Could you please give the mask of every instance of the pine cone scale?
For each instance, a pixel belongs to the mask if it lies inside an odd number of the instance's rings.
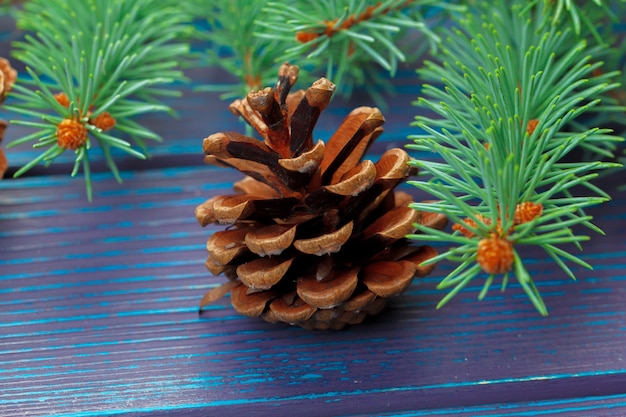
[[[385,152],[375,166],[377,170],[377,180],[381,182],[389,182],[388,186],[392,186],[404,180],[409,176],[411,169],[408,163],[410,159],[408,155],[404,151],[397,149],[391,149]]]
[[[437,251],[433,247],[426,245],[420,247],[415,251],[411,254],[402,258],[402,260],[410,261],[415,265],[416,269],[415,276],[418,277],[423,277],[429,275],[435,267],[436,264],[422,265],[422,263],[433,258],[437,255]]]
[[[279,255],[291,246],[296,236],[296,225],[276,224],[260,228],[254,228],[245,234],[244,241],[247,248],[254,253],[260,256]]]
[[[233,188],[237,193],[254,195],[260,197],[268,198],[268,199],[281,197],[281,195],[273,188],[266,184],[255,179],[250,176],[246,176],[245,178],[241,180],[234,183]]]
[[[289,140],[290,140],[289,129],[286,116],[282,109],[280,104],[276,102],[274,92],[272,88],[267,88],[257,92],[250,92],[246,99],[252,109],[259,113],[265,125],[267,126],[265,144],[283,157],[289,157],[290,153]]]
[[[303,153],[297,157],[293,158],[279,159],[278,162],[282,167],[289,171],[293,171],[312,175],[320,164],[325,152],[325,146],[323,142],[319,141],[310,151]]]
[[[380,217],[373,223],[364,230],[363,235],[364,240],[375,236],[384,242],[384,247],[396,241],[403,238],[407,235],[414,232],[415,228],[414,224],[419,220],[419,213],[407,206],[399,206],[389,211]]]
[[[299,69],[297,66],[290,65],[289,63],[284,63],[279,69],[277,81],[274,88],[275,99],[280,105],[284,115],[288,117],[288,112],[286,108],[286,104],[287,98],[291,89],[296,82],[298,77]]]
[[[236,311],[243,315],[253,318],[259,317],[263,313],[270,302],[278,296],[278,294],[272,291],[265,291],[248,293],[249,289],[244,284],[240,283],[231,290],[231,302]]]
[[[329,207],[336,206],[343,201],[349,196],[356,196],[370,188],[375,180],[376,174],[376,169],[374,165],[371,161],[365,161],[346,174],[346,177],[342,181],[331,185],[323,186],[312,192],[305,198],[305,203],[311,208],[320,210]]]
[[[214,200],[212,210],[206,210],[206,214],[212,214],[215,218],[217,222],[224,224],[232,224],[239,220],[250,220],[277,217],[285,217],[293,208],[297,204],[298,200],[292,197],[286,198],[263,199],[265,198],[249,195],[240,194],[225,196]]]
[[[312,133],[313,129],[321,113],[327,106],[334,92],[335,88],[334,84],[323,78],[314,83],[310,88],[306,90],[304,97],[296,108],[290,119],[291,129],[291,152],[292,156],[308,151],[313,146]]]
[[[261,116],[257,112],[252,109],[246,99],[241,100],[236,100],[229,106],[229,110],[234,114],[241,117],[246,120],[246,122],[265,137],[267,136],[267,125],[263,121]]]
[[[380,297],[388,298],[401,293],[410,285],[415,274],[415,266],[412,262],[404,261],[397,262],[391,261],[372,262],[363,269],[363,274],[362,281],[370,291]]]
[[[356,294],[352,297],[343,304],[344,310],[347,312],[358,312],[362,311],[376,299],[377,295],[370,291],[370,290],[366,288],[358,294]]]
[[[206,226],[217,221],[213,209],[215,201],[223,197],[221,196],[214,196],[212,198],[197,206],[194,211],[196,219],[202,227]]]
[[[311,305],[302,302],[291,304],[287,304],[281,297],[272,301],[269,305],[269,309],[263,314],[263,318],[267,321],[274,323],[277,322],[282,322],[291,324],[295,324],[308,321],[314,314],[318,310]]]
[[[213,275],[217,275],[222,274],[225,270],[225,269],[224,265],[219,263],[213,259],[212,255],[210,255],[205,262],[205,266]]]
[[[321,164],[322,183],[331,183],[338,182],[342,176],[359,162],[371,144],[378,136],[382,132],[381,127],[384,123],[384,118],[378,109],[367,107],[361,107],[352,111],[343,121],[341,126],[331,137],[326,145],[326,151],[325,156]]]
[[[252,289],[257,290],[268,290],[281,281],[291,266],[294,260],[292,257],[287,259],[280,257],[264,257],[255,259],[249,262],[239,265],[236,269],[237,275],[243,284]]]
[[[312,276],[303,277],[299,279],[296,288],[297,294],[308,304],[320,309],[329,309],[337,306],[349,299],[358,285],[358,275],[359,267],[346,270],[339,270],[335,271],[327,278],[319,280]]]
[[[352,218],[357,217],[359,222],[363,221],[374,210],[379,208],[384,201],[390,197],[394,197],[390,207],[382,207],[387,210],[396,206],[395,201],[395,196],[400,194],[391,191],[395,186],[407,178],[410,169],[407,165],[403,165],[401,161],[408,161],[408,156],[405,152],[403,157],[398,157],[397,153],[403,153],[404,151],[397,149],[393,149],[384,153],[380,160],[375,164],[377,175],[373,185],[367,190],[356,198],[348,201],[342,209],[343,215],[347,218]],[[390,163],[391,158],[395,163]]]
[[[324,188],[333,193],[345,196],[355,196],[359,194],[363,191],[371,187],[376,178],[376,169],[374,163],[368,160],[366,160],[345,173],[340,182],[335,183],[324,187]]]
[[[296,249],[305,254],[316,255],[320,256],[326,254],[338,252],[351,236],[353,228],[353,223],[349,222],[342,227],[333,232],[307,239],[303,239],[295,240],[293,244]]]
[[[243,228],[239,229],[233,229],[224,231],[216,232],[208,239],[206,248],[216,263],[223,265],[228,264],[243,253],[248,251],[248,248],[245,242],[245,238],[250,229],[248,228]]]

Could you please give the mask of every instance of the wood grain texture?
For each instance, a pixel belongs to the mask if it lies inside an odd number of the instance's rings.
[[[67,162],[35,170],[28,178],[0,180],[0,416],[108,416],[112,415],[229,416],[445,416],[626,415],[626,214],[626,193],[616,190],[624,175],[604,178],[601,184],[615,199],[590,211],[608,236],[594,236],[584,246],[583,258],[594,265],[592,272],[575,268],[579,282],[568,280],[541,251],[521,251],[550,309],[550,317],[541,318],[518,286],[512,284],[506,293],[491,292],[482,303],[475,300],[482,283],[468,287],[441,311],[434,308],[443,294],[434,287],[452,266],[440,263],[433,274],[414,283],[379,316],[340,332],[322,332],[269,324],[237,315],[225,298],[212,305],[201,318],[196,311],[203,293],[221,284],[225,278],[212,276],[204,267],[206,240],[217,227],[200,228],[194,216],[194,207],[214,195],[228,192],[239,177],[236,173],[202,165],[202,138],[213,132],[241,128],[215,95],[192,93],[192,86],[181,86],[185,95],[175,106],[181,114],[178,120],[151,116],[145,119],[166,141],[152,147],[154,157],[146,162],[127,158],[120,163],[125,183],[121,186],[96,162],[93,204],[86,202],[82,178],[69,179]],[[414,112],[409,103],[417,96],[418,82],[408,70],[395,82],[401,92],[387,112],[386,132],[371,153],[404,144]],[[315,137],[326,138],[353,106],[369,103],[356,96],[352,103],[333,102],[321,119]],[[32,151],[23,147],[7,152],[13,168],[32,157]],[[198,84],[225,74],[209,71],[193,74]],[[7,141],[21,133],[13,125],[7,132]],[[0,41],[5,48],[10,37],[3,34]]]
[[[443,264],[394,301],[383,315],[341,332],[319,332],[274,325],[238,316],[225,299],[210,307],[202,318],[196,312],[202,293],[224,281],[204,270],[205,241],[214,229],[199,227],[193,215],[194,206],[212,195],[228,191],[238,174],[211,167],[183,167],[125,174],[124,189],[107,174],[96,175],[94,203],[85,203],[80,180],[57,176],[27,178],[2,182],[0,197],[0,415],[56,415],[81,416],[129,413],[149,414],[167,411],[173,415],[197,415],[198,410],[213,415],[234,416],[253,409],[261,415],[298,415],[306,416],[395,413],[475,409],[478,416],[485,404],[555,403],[554,407],[572,408],[571,399],[604,395],[608,406],[622,403],[613,396],[624,393],[626,385],[624,305],[625,278],[624,249],[626,196],[604,183],[616,199],[592,212],[610,235],[595,238],[585,246],[584,258],[596,266],[594,271],[577,271],[579,282],[568,281],[541,253],[528,252],[530,272],[535,276],[552,314],[545,319],[539,316],[516,285],[504,294],[495,292],[481,302],[475,301],[480,282],[464,291],[441,311],[434,308],[442,293],[435,289],[436,282],[451,266]],[[591,399],[597,408],[605,402]],[[508,411],[492,406],[501,415]]]

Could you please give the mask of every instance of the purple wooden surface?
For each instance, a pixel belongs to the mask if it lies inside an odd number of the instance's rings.
[[[86,203],[82,179],[66,177],[67,164],[35,171],[30,177],[0,181],[0,416],[194,415],[407,416],[444,415],[522,416],[527,415],[626,415],[626,329],[625,194],[616,190],[624,175],[605,178],[601,184],[615,199],[590,211],[609,236],[595,236],[585,244],[583,258],[596,266],[593,271],[575,269],[579,282],[569,281],[540,251],[528,251],[528,266],[543,293],[552,315],[540,318],[516,284],[504,294],[494,291],[482,302],[475,301],[481,282],[465,290],[441,311],[434,307],[443,294],[434,285],[452,266],[441,263],[432,276],[418,281],[378,317],[340,332],[319,332],[269,324],[238,316],[224,298],[200,318],[196,311],[201,294],[224,281],[204,270],[205,241],[215,228],[199,228],[192,213],[195,206],[215,194],[228,192],[237,174],[201,165],[201,139],[214,131],[240,127],[214,95],[191,92],[191,86],[183,86],[185,97],[176,104],[182,117],[177,121],[161,117],[145,118],[167,141],[152,148],[155,157],[150,161],[123,160],[125,183],[121,186],[106,172],[95,174],[94,203]],[[402,90],[387,112],[387,131],[375,151],[404,142],[414,110],[408,105],[417,93],[418,81],[405,72],[398,82]],[[319,137],[331,131],[352,106],[336,101],[322,117]],[[15,167],[33,154],[24,147],[7,154]],[[195,72],[197,83],[221,74]],[[9,140],[21,132],[12,125],[6,134]]]
[[[204,271],[204,243],[212,229],[200,229],[192,215],[194,206],[215,193],[224,193],[236,177],[232,173],[204,166],[126,173],[124,190],[106,174],[97,175],[95,202],[85,204],[80,181],[60,176],[3,181],[0,208],[0,329],[0,415],[103,415],[132,412],[148,414],[166,410],[174,415],[197,415],[198,408],[212,415],[237,415],[253,410],[261,415],[371,415],[422,410],[418,414],[473,407],[480,416],[481,408],[493,403],[523,404],[510,415],[536,407],[528,402],[555,402],[571,408],[566,399],[605,396],[607,401],[588,399],[600,408],[622,404],[626,385],[624,281],[625,194],[615,193],[615,201],[591,211],[610,236],[594,237],[585,247],[584,258],[595,265],[595,271],[578,271],[579,283],[566,280],[541,253],[530,253],[529,268],[538,281],[552,315],[541,319],[516,285],[503,295],[495,292],[483,302],[475,302],[478,286],[467,289],[440,312],[433,308],[442,294],[433,287],[450,265],[439,265],[435,274],[415,284],[381,316],[341,332],[319,332],[274,325],[238,316],[223,299],[201,318],[195,309],[203,292],[224,280]],[[614,192],[609,179],[603,184]]]

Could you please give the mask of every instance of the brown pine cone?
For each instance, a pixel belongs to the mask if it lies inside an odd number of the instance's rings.
[[[323,77],[305,91],[288,94],[298,75],[298,67],[283,64],[275,87],[249,93],[245,99],[236,101],[229,107],[233,113],[243,117],[264,138],[263,142],[234,132],[216,133],[203,140],[206,163],[237,169],[248,176],[234,186],[236,194],[213,197],[196,208],[196,217],[202,226],[213,223],[230,225],[226,230],[215,232],[207,242],[208,258],[205,266],[214,274],[224,273],[231,281],[205,294],[200,309],[230,291],[232,306],[243,315],[319,329],[340,329],[346,325],[359,323],[368,315],[376,314],[384,308],[389,298],[403,292],[416,276],[427,275],[434,267],[419,265],[437,254],[431,246],[412,246],[405,236],[414,231],[417,222],[440,228],[445,227],[445,217],[419,212],[408,207],[412,197],[393,189],[412,173],[407,152],[397,148],[386,151],[377,163],[362,159],[368,148],[382,132],[383,116],[377,108],[360,107],[353,110],[327,142],[314,142],[312,132],[319,116],[329,103],[335,86]]]

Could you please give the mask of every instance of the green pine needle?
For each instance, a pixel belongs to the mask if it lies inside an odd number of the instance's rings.
[[[548,12],[552,17],[551,23],[554,25],[561,23],[564,18],[570,20],[564,24],[571,24],[576,34],[580,36],[582,32],[587,32],[602,45],[605,39],[598,29],[601,26],[597,24],[599,18],[608,17],[616,23],[620,19],[612,9],[608,1],[596,0],[582,2],[578,2],[570,0],[558,0],[554,1],[540,0],[531,0],[526,3],[525,12],[537,6],[541,1],[546,6]],[[624,2],[624,0],[619,1]]]
[[[15,102],[5,108],[25,117],[12,123],[40,129],[8,145],[13,146],[27,142],[35,142],[34,147],[43,149],[42,154],[16,172],[19,176],[40,162],[48,164],[69,148],[58,137],[58,125],[65,120],[73,120],[89,133],[87,139],[76,143],[73,176],[83,169],[89,200],[92,194],[89,158],[90,145],[97,144],[103,149],[107,165],[119,181],[120,177],[109,150],[116,147],[135,157],[144,158],[143,139],[161,139],[155,132],[130,120],[142,113],[171,110],[159,100],[164,96],[172,96],[172,91],[154,87],[183,80],[183,73],[177,68],[180,56],[187,53],[188,46],[175,40],[188,31],[189,18],[173,0],[137,0],[130,2],[121,0],[30,0],[16,15],[18,27],[28,32],[23,41],[14,43],[14,55],[26,65],[29,77],[22,77],[14,87]],[[72,28],[71,35],[65,36],[68,27]],[[131,143],[142,150],[136,150]]]
[[[421,76],[432,83],[424,87],[424,95],[415,104],[435,112],[440,118],[418,116],[415,123],[424,133],[411,136],[414,142],[409,148],[438,154],[441,160],[412,162],[421,169],[421,177],[409,183],[431,194],[438,202],[428,204],[416,203],[412,205],[415,209],[444,214],[455,224],[451,233],[418,226],[419,234],[409,235],[412,239],[456,245],[438,256],[461,264],[440,282],[439,288],[453,287],[438,306],[443,305],[472,280],[487,271],[487,277],[478,298],[483,298],[492,284],[495,275],[504,274],[502,289],[506,286],[509,274],[513,274],[539,312],[547,315],[547,309],[535,284],[525,268],[518,249],[525,245],[540,246],[569,277],[576,278],[566,261],[583,268],[591,266],[566,250],[571,246],[579,248],[590,237],[578,234],[578,225],[599,231],[582,208],[607,201],[607,195],[590,182],[603,170],[615,167],[614,163],[592,162],[561,162],[573,149],[590,144],[603,149],[602,155],[612,157],[611,148],[599,144],[621,142],[610,130],[584,126],[579,116],[592,110],[617,85],[611,77],[596,71],[601,64],[586,43],[559,21],[553,21],[549,12],[551,6],[540,3],[528,8],[523,1],[501,1],[482,3],[464,17],[449,31],[443,45],[443,63],[426,62]],[[574,197],[573,189],[591,192],[591,196]],[[492,242],[508,242],[498,247]]]

